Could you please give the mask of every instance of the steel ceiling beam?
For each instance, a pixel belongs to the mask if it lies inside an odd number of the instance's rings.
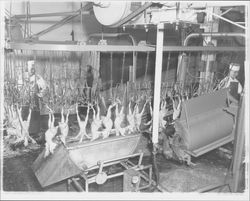
[[[32,35],[30,38],[34,38],[39,37],[58,28],[62,26],[70,21],[79,15],[81,13],[76,13],[70,16],[68,16],[59,21],[51,26],[50,26],[44,30],[41,31],[37,33]]]
[[[245,30],[246,30],[246,27],[238,24],[234,22],[233,21],[221,16],[214,13],[209,13],[216,17],[227,22],[232,24],[236,26]]]
[[[28,38],[37,38],[43,35],[60,27],[72,20],[83,12],[86,11],[90,10],[91,9],[93,4],[91,3],[87,3],[86,5],[77,10],[78,11],[73,12],[73,14],[66,17],[49,27],[35,34],[34,34]]]

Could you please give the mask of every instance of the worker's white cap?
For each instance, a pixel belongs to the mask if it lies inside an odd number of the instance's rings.
[[[31,68],[32,69],[35,62],[34,60],[30,60],[27,62],[28,66],[28,70],[30,73]]]
[[[240,65],[236,63],[231,63],[229,67],[229,69],[235,71],[239,71],[240,69]]]

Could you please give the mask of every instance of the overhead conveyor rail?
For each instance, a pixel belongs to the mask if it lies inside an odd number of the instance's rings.
[[[59,44],[55,44],[47,43],[49,44],[25,43],[16,43],[13,42],[9,43],[7,48],[9,49],[24,50],[35,50],[39,51],[43,50],[48,51],[65,51],[82,52],[87,51],[108,52],[154,52],[156,51],[156,47],[152,46],[131,46],[109,45],[77,45]],[[206,46],[164,46],[163,49],[164,52],[202,52],[207,51],[211,52],[215,51],[220,52],[234,52],[245,51],[245,47],[240,47],[224,46],[222,47]]]

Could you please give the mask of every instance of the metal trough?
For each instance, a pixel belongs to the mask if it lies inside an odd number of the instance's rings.
[[[226,103],[227,97],[227,89],[223,89],[205,95],[188,100],[184,102],[180,119],[176,123],[176,130],[183,140],[187,150],[189,154],[196,157],[221,146],[233,140],[234,116],[226,111],[228,107]]]
[[[45,187],[74,176],[81,174],[85,170],[97,165],[100,161],[116,159],[121,157],[121,158],[134,153],[141,137],[140,133],[135,135],[121,136],[116,136],[98,140],[92,142],[74,143],[67,144],[67,146],[61,145],[56,148],[54,153],[46,158],[44,158],[44,150],[32,164],[32,168],[36,176],[42,187]]]

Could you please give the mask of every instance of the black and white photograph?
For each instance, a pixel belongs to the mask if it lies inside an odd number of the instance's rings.
[[[54,1],[44,0],[2,0],[0,4],[0,40],[1,44],[0,69],[0,137],[1,147],[0,200],[42,200],[46,199],[73,200],[85,199],[104,200],[186,200],[249,200],[249,54],[249,13],[250,3],[246,1],[90,1],[72,0]]]

